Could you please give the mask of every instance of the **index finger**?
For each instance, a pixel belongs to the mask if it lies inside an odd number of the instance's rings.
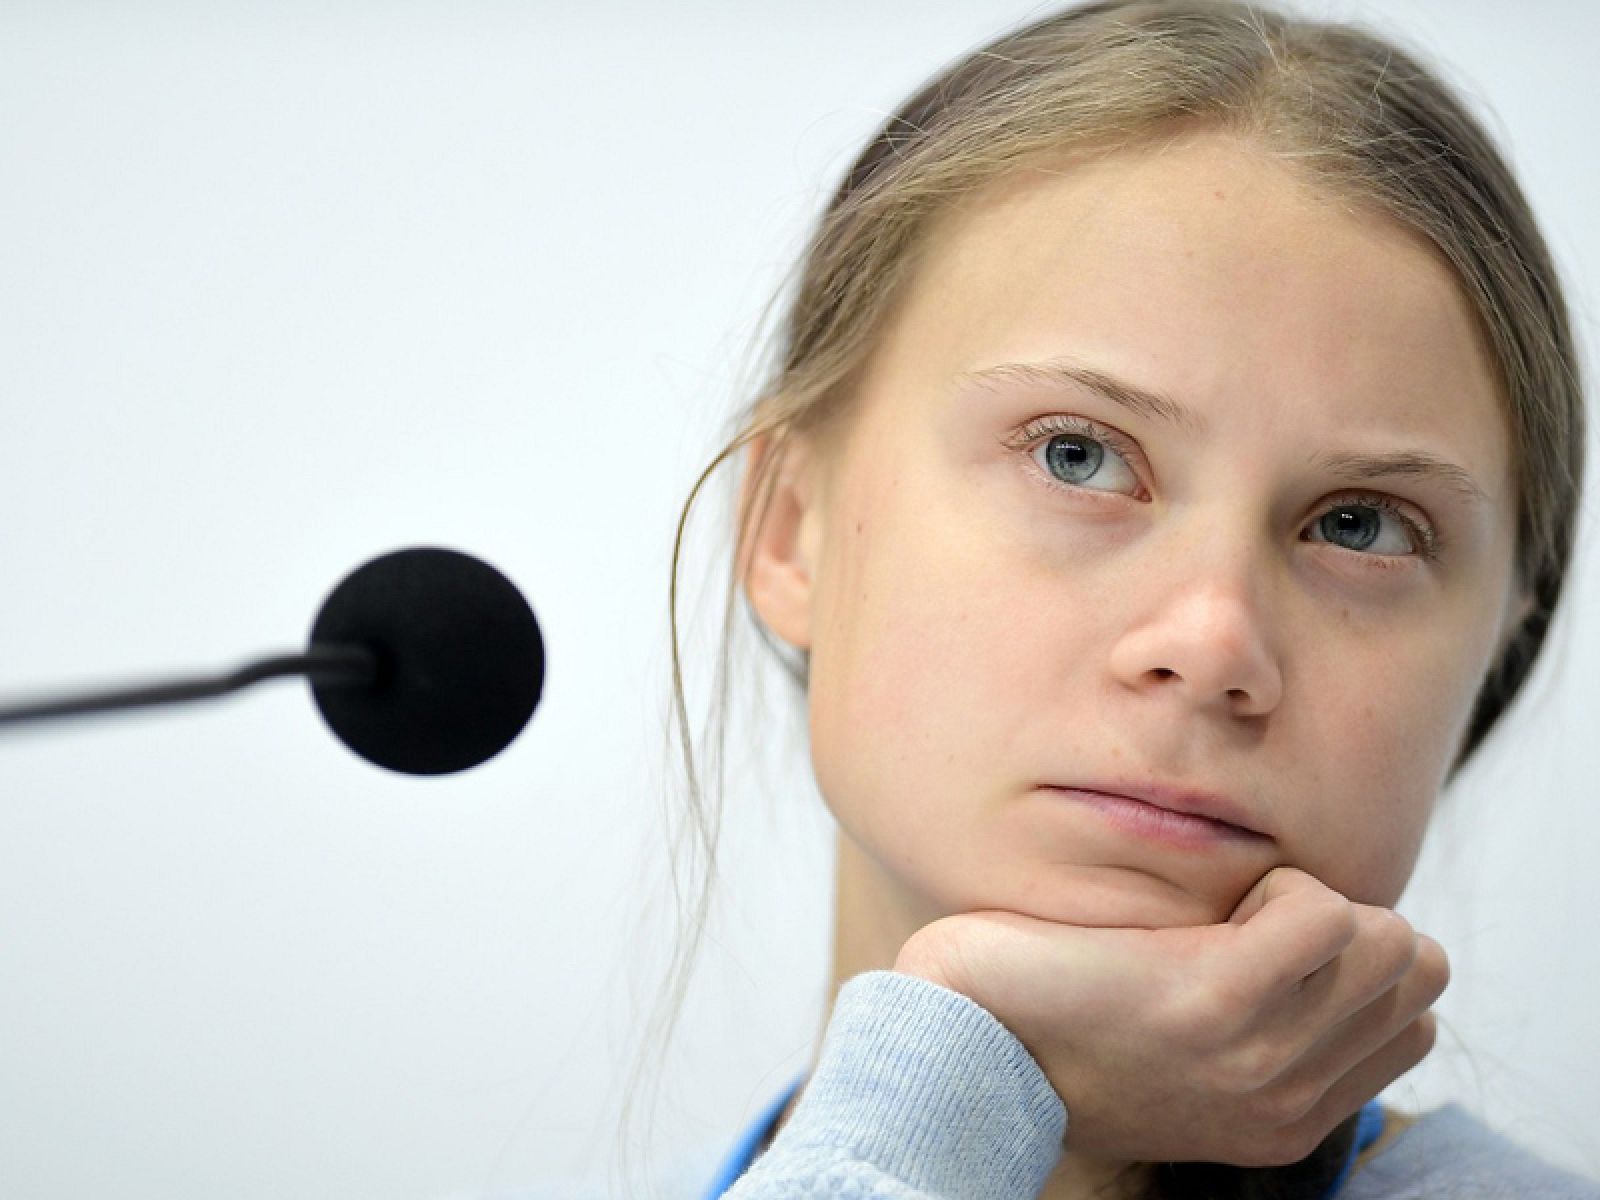
[[[1287,992],[1349,947],[1358,932],[1354,903],[1307,873],[1288,866],[1269,871],[1237,907],[1228,924],[1236,928],[1234,969],[1241,983],[1255,995]]]

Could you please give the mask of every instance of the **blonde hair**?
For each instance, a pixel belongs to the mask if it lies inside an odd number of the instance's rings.
[[[1444,82],[1389,38],[1350,24],[1316,21],[1233,0],[1106,0],[1061,11],[1002,36],[940,71],[902,105],[853,162],[809,238],[769,376],[733,422],[733,433],[693,484],[677,525],[669,605],[673,645],[673,708],[689,793],[685,815],[708,862],[687,939],[679,935],[664,1001],[666,1036],[657,1039],[663,1008],[645,1031],[634,1076],[670,1040],[699,941],[715,871],[729,643],[742,567],[729,579],[712,709],[715,813],[709,823],[690,734],[678,642],[678,573],[685,529],[696,497],[717,468],[760,437],[768,450],[752,463],[737,515],[734,561],[742,564],[791,436],[836,434],[852,413],[853,386],[900,294],[932,219],[949,205],[1015,169],[1064,152],[1112,153],[1175,129],[1212,128],[1241,136],[1287,163],[1326,197],[1393,218],[1428,239],[1452,266],[1493,358],[1509,424],[1517,513],[1514,573],[1533,605],[1484,679],[1449,775],[1453,779],[1510,705],[1531,673],[1562,593],[1573,546],[1584,469],[1585,415],[1580,375],[1560,283],[1540,231],[1513,174],[1480,124]],[[1301,1168],[1208,1168],[1207,1185],[1237,1196],[1305,1190],[1337,1166],[1350,1139],[1349,1121]],[[803,692],[808,656],[791,657],[755,622],[756,630]],[[679,839],[672,840],[674,887]],[[635,1096],[630,1084],[622,1131]]]

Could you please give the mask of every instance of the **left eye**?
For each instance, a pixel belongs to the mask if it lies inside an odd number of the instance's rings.
[[[1325,540],[1355,551],[1365,551],[1378,540],[1383,516],[1391,516],[1397,532],[1384,556],[1406,556],[1419,553],[1428,558],[1427,541],[1416,524],[1404,515],[1390,502],[1382,498],[1370,497],[1339,502],[1310,526],[1323,536],[1312,540]],[[1356,544],[1347,545],[1335,539],[1351,536]]]
[[[1431,527],[1412,518],[1392,498],[1363,494],[1338,498],[1310,527],[1313,541],[1324,541],[1371,559],[1435,558],[1435,534]],[[1138,491],[1138,479],[1128,460],[1138,453],[1119,436],[1076,418],[1056,417],[1023,433],[1030,456],[1043,469],[1048,484],[1069,490],[1098,491],[1107,489],[1086,486],[1109,463],[1114,464],[1134,492]],[[1380,546],[1385,516],[1391,518],[1389,540]],[[1399,565],[1378,561],[1375,566]]]

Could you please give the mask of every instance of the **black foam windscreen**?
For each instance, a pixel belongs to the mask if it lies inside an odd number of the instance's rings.
[[[415,547],[389,553],[360,566],[339,583],[320,609],[311,632],[312,645],[361,645],[376,657],[376,673],[370,687],[311,685],[315,703],[328,726],[353,752],[380,766],[408,774],[433,775],[463,770],[489,759],[510,743],[527,724],[541,696],[545,667],[544,647],[535,615],[517,588],[495,568],[462,552],[436,547]]]

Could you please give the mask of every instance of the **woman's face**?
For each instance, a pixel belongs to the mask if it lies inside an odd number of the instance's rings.
[[[1006,909],[1071,923],[1152,927],[1222,921],[1267,869],[1290,863],[1357,902],[1392,906],[1402,892],[1479,686],[1520,609],[1510,578],[1515,516],[1507,433],[1486,349],[1444,260],[1399,226],[1324,202],[1268,157],[1223,134],[1199,133],[1169,145],[1007,178],[942,219],[858,387],[849,424],[828,447],[800,445],[754,555],[749,595],[769,628],[808,653],[811,751],[819,788],[842,829],[919,924],[959,910]],[[1255,835],[1167,841],[1131,831],[1058,787],[1152,782],[1220,794]],[[1363,479],[1338,460],[1410,453],[1453,463],[1483,493],[1475,500],[1446,478],[1402,469]],[[1180,422],[1061,375],[998,365],[1054,362],[1082,368],[1181,405]],[[1407,520],[1437,539],[1433,559]]]

